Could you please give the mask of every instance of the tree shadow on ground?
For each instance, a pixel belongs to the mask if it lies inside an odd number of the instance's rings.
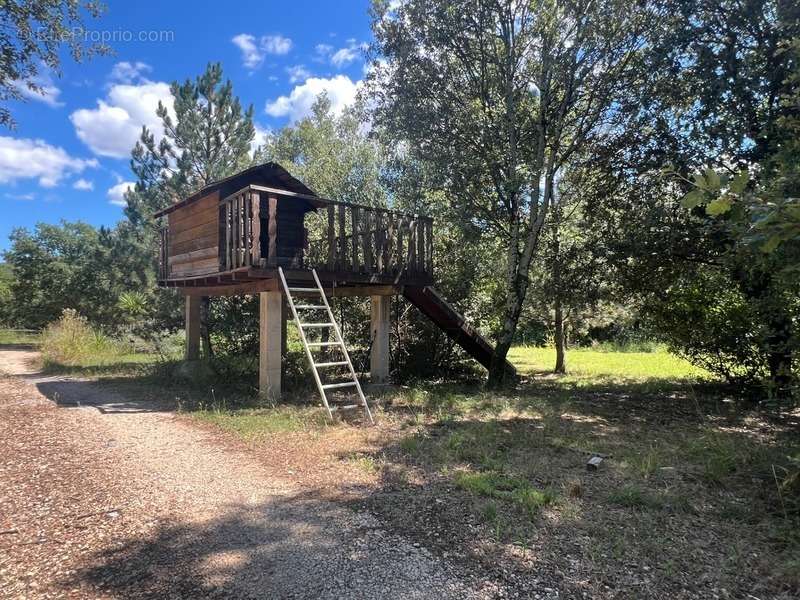
[[[175,410],[176,406],[175,402],[163,396],[153,396],[129,394],[121,394],[114,390],[113,381],[97,382],[36,376],[33,382],[40,393],[60,407],[92,407],[103,413],[129,413],[152,412],[166,412]]]
[[[99,550],[90,557],[87,565],[62,582],[64,591],[77,587],[95,589],[118,598],[201,598],[214,597],[237,598],[432,598],[443,589],[452,575],[423,551],[380,529],[377,522],[368,515],[355,514],[340,505],[307,495],[274,496],[258,504],[237,504],[209,509],[209,515],[194,515],[191,520],[165,520],[145,535],[137,535],[121,540],[113,547]]]
[[[747,431],[674,415],[659,425],[631,410],[565,403],[537,415],[474,419],[466,417],[419,424],[370,455],[380,466],[380,487],[366,502],[378,516],[413,539],[444,552],[464,556],[509,575],[510,582],[551,576],[550,584],[567,597],[618,597],[637,589],[636,597],[706,597],[722,587],[737,597],[757,589],[771,597],[790,597],[794,584],[779,571],[791,563],[792,550],[782,550],[771,536],[784,523],[770,467],[785,459],[787,447],[777,440],[755,441]],[[586,462],[595,452],[607,456],[599,471],[588,472]]]

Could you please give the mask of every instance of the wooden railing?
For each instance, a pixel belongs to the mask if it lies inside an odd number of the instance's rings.
[[[220,238],[219,249],[220,271],[224,272],[243,267],[256,266],[262,266],[260,238],[261,234],[261,222],[259,192],[246,189],[222,200],[219,208]]]
[[[306,258],[306,265],[320,270],[382,274],[425,274],[432,277],[433,265],[433,226],[431,218],[384,209],[335,202],[331,201],[326,208],[320,209],[325,220],[322,237],[310,242]]]
[[[286,267],[346,273],[421,276],[433,278],[433,223],[431,218],[384,209],[313,198],[313,205],[322,206],[305,218],[305,225],[315,239],[305,246],[298,241],[297,254],[291,257],[280,257],[278,242],[279,202],[293,202],[289,197],[281,198],[281,191],[255,186],[250,186],[222,200],[219,205],[219,272],[223,273],[246,267]],[[161,231],[160,275],[162,279],[168,279],[168,230]],[[307,199],[303,195],[284,193]],[[287,245],[286,237],[281,243]]]

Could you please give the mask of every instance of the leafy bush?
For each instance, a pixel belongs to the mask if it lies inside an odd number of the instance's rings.
[[[736,384],[752,385],[764,382],[770,377],[769,359],[777,349],[768,325],[777,312],[777,308],[748,297],[729,279],[720,273],[705,269],[673,285],[658,298],[647,304],[647,315],[653,328],[666,342],[670,350],[695,364]],[[798,310],[797,303],[782,302],[781,311],[793,314]],[[791,350],[798,342],[792,336],[789,342]]]
[[[73,309],[64,309],[61,318],[47,327],[42,333],[41,350],[45,362],[71,366],[78,366],[90,360],[95,363],[111,363],[127,352],[127,348],[121,343],[110,338],[98,330],[90,326],[86,318],[80,315]]]

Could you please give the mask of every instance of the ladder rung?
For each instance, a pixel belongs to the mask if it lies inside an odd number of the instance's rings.
[[[341,343],[337,341],[333,341],[335,342],[309,342],[306,344],[310,347],[334,346],[341,346]]]
[[[352,404],[350,405],[333,405],[329,406],[330,410],[333,411],[351,409],[362,407],[364,405],[356,404]]]
[[[340,362],[332,362],[314,363],[315,368],[316,367],[322,367],[341,366],[345,365],[344,366],[348,365],[348,361],[342,361]]]
[[[296,305],[295,308],[298,309],[308,309],[323,310],[327,308],[323,305]]]
[[[323,389],[332,389],[348,387],[353,387],[358,384],[354,381],[352,382],[348,382],[332,384],[327,384],[322,386]]]
[[[314,328],[333,327],[333,323],[301,323],[299,324],[301,327],[308,328]]]
[[[319,289],[317,288],[295,288],[289,287],[291,288],[288,288],[290,292],[314,292],[319,293]]]

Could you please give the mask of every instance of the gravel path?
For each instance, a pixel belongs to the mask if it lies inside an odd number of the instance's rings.
[[[218,444],[212,434],[179,421],[166,407],[155,407],[106,391],[101,384],[37,374],[35,352],[3,349],[0,353],[0,370],[8,374],[0,380],[0,597],[19,598],[219,597],[250,598],[502,598],[504,590],[386,530],[368,512],[356,512],[312,495],[296,483],[275,478],[250,456]]]

